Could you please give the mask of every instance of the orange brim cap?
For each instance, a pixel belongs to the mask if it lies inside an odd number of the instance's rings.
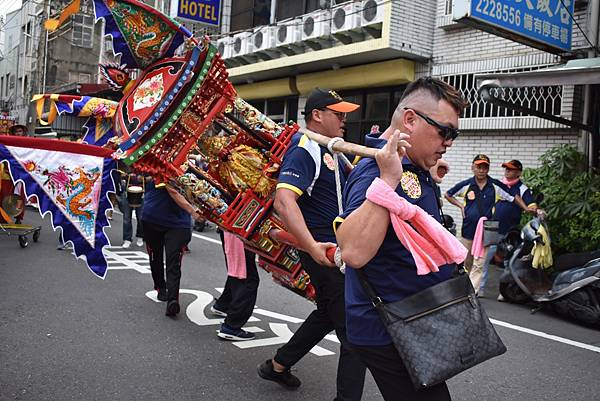
[[[477,160],[473,163],[477,165],[481,164],[485,164],[489,165],[490,163],[485,160]]]
[[[505,162],[507,163],[502,163],[501,167],[506,168],[517,170],[521,170],[517,166],[509,162]]]
[[[342,112],[346,113],[354,111],[360,107],[360,105],[344,101],[337,103],[326,106],[327,108],[337,112]]]

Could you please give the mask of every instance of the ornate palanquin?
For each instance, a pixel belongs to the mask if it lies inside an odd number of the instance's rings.
[[[260,255],[260,265],[271,273],[278,282],[310,298],[314,298],[314,290],[310,284],[308,276],[302,269],[295,249],[272,238],[270,234],[274,229],[283,230],[282,224],[273,213],[273,195],[282,157],[293,134],[300,128],[295,124],[282,126],[275,123],[238,96],[229,80],[223,60],[208,40],[204,40],[184,56],[163,59],[146,68],[136,84],[120,102],[116,115],[117,130],[121,132],[120,144],[114,155],[137,171],[168,183],[177,189],[191,203],[199,208],[206,219],[239,236],[248,248]]]

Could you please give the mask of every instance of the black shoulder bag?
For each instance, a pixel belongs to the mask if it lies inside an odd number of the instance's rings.
[[[428,288],[399,301],[388,303],[383,302],[367,279],[363,271],[357,270],[362,285],[373,305],[378,312],[395,347],[398,351],[416,389],[430,387],[443,382],[461,372],[493,357],[503,354],[506,349],[476,297],[468,276],[464,272],[455,277]]]

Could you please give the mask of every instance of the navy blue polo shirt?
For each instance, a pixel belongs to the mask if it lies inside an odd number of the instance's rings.
[[[452,277],[453,265],[443,265],[438,272],[421,276],[417,275],[415,262],[411,254],[400,242],[390,224],[383,242],[376,254],[362,269],[378,295],[385,302],[394,302]],[[364,292],[355,269],[347,268],[345,284],[346,322],[348,340],[354,345],[369,346],[388,345],[392,342],[377,312]],[[403,161],[404,172],[401,183],[395,192],[410,202],[420,207],[441,223],[441,219],[432,179],[429,173],[414,165],[406,157]],[[349,175],[344,194],[344,211],[339,220],[345,218],[364,203],[367,190],[375,178],[380,176],[380,171],[374,159],[362,159]],[[366,146],[382,148],[387,141],[379,138],[379,134],[365,136]],[[355,235],[362,235],[359,231]]]
[[[154,182],[147,182],[145,187],[144,202],[142,213],[142,220],[155,224],[170,228],[186,228],[191,229],[191,216],[174,201],[169,194],[164,186],[155,187]]]
[[[513,203],[514,197],[508,193],[510,188],[498,180],[488,176],[486,185],[480,190],[474,177],[461,181],[447,191],[448,195],[458,199],[462,199],[465,205],[465,215],[463,219],[461,234],[463,238],[473,240],[479,219],[484,216],[491,220],[494,211],[494,207],[498,201],[505,200]],[[479,205],[477,200],[479,198]]]
[[[299,195],[298,204],[306,224],[315,240],[321,242],[336,242],[333,227],[333,221],[339,215],[335,178],[333,157],[326,148],[311,140],[305,135],[298,133],[293,136],[289,147],[284,156],[278,180],[277,188],[288,188]],[[346,177],[343,164],[340,159],[340,179],[343,190]]]
[[[499,221],[499,234],[507,234],[510,230],[519,226],[522,210],[516,203],[502,200],[496,204],[493,219]],[[533,195],[528,187],[520,180],[517,183],[510,187],[508,193],[513,196],[520,195],[524,202],[528,206],[535,206],[535,201]]]

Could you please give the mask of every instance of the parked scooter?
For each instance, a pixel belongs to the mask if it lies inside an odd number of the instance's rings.
[[[600,250],[589,252],[563,255],[557,258],[551,269],[533,268],[532,263],[533,259],[532,250],[536,244],[543,245],[543,239],[539,232],[541,226],[545,227],[545,223],[537,216],[527,223],[521,231],[521,242],[505,245],[510,257],[504,272],[500,279],[500,293],[506,301],[517,303],[525,303],[531,301],[538,303],[540,308],[547,305],[557,313],[587,324],[600,326]],[[515,241],[514,235],[510,240]]]

